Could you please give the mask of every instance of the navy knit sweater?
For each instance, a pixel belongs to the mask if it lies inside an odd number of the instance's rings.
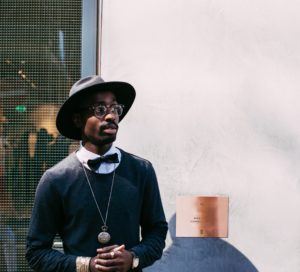
[[[73,152],[64,160],[45,172],[38,185],[27,240],[27,246],[26,257],[31,268],[37,271],[50,272],[68,271],[72,272],[76,271],[76,256],[88,256],[92,257],[96,255],[96,249],[102,247],[97,238],[103,224],[90,190],[81,164]],[[111,241],[106,245],[117,244],[125,244],[126,249],[134,251],[140,259],[139,269],[150,265],[156,260],[160,258],[164,247],[167,230],[167,226],[161,200],[155,172],[150,162],[121,150],[122,160],[115,173],[115,180],[107,220],[108,231],[111,236]],[[113,174],[97,174],[86,169],[92,187],[103,216],[105,215]],[[58,232],[63,241],[64,253],[52,249],[53,239]]]

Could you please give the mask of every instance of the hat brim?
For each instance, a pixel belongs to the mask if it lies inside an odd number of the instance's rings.
[[[136,95],[135,90],[129,83],[123,82],[114,81],[110,82],[105,82],[98,84],[92,86],[81,90],[68,98],[61,107],[57,115],[56,121],[56,125],[59,132],[64,136],[71,139],[77,140],[81,140],[81,132],[79,128],[74,125],[73,116],[81,102],[84,97],[93,93],[100,92],[109,91],[113,93],[116,97],[117,103],[125,105],[124,110],[122,116],[120,116],[119,122],[123,119],[131,107],[134,101]]]

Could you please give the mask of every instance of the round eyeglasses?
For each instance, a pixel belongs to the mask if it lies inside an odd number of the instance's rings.
[[[95,105],[85,108],[81,108],[84,109],[94,110],[94,114],[97,118],[101,118],[110,112],[111,113],[116,114],[114,115],[121,116],[123,113],[124,109],[124,105],[120,104],[106,105],[101,104],[99,105]]]

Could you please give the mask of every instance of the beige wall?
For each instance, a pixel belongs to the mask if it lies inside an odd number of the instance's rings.
[[[265,0],[243,1],[232,0],[226,1],[186,0],[170,1],[113,0],[104,2],[103,64],[102,75],[107,80],[127,80],[137,88],[137,101],[121,125],[118,143],[120,147],[151,160],[156,168],[168,220],[175,211],[175,196],[181,194],[224,194],[230,196],[230,220],[228,241],[247,256],[257,267],[259,271],[300,271],[299,233],[300,225],[299,209],[300,205],[300,75],[300,3],[296,1],[269,1]]]

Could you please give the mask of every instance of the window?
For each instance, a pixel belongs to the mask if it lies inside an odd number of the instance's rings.
[[[36,186],[43,172],[66,156],[72,150],[72,146],[77,144],[59,135],[55,126],[55,121],[57,110],[68,95],[71,85],[81,76],[82,70],[81,60],[83,44],[81,39],[83,22],[82,16],[84,7],[81,0],[54,0],[50,1],[30,0],[1,0],[0,5],[0,271],[30,271],[24,256],[25,252],[25,240]]]

